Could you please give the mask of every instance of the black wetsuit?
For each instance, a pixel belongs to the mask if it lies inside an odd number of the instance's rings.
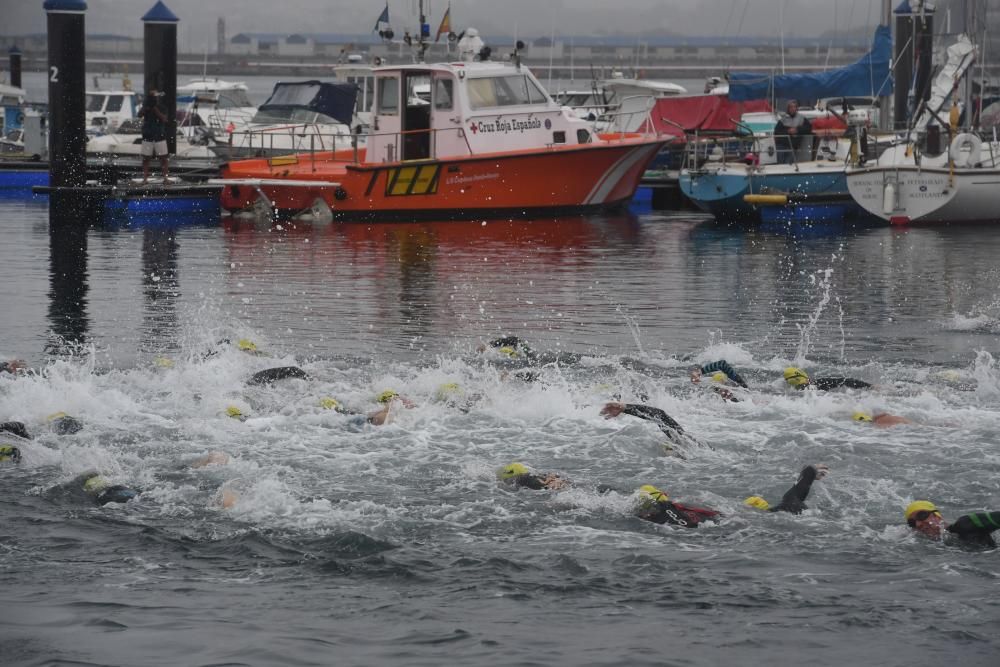
[[[622,412],[629,415],[653,422],[673,441],[679,440],[679,436],[684,435],[684,430],[679,424],[662,410],[654,407],[640,404],[626,404]]]
[[[872,387],[871,384],[854,378],[834,377],[819,378],[811,379],[808,385],[805,386],[813,387],[819,390],[830,390],[839,388],[860,389],[867,389]]]
[[[516,336],[506,336],[493,340],[488,344],[492,347],[498,349],[505,347],[511,348],[521,355],[530,360],[535,360],[537,356],[535,353],[523,340]]]
[[[267,385],[280,380],[295,378],[302,379],[310,379],[310,377],[303,369],[293,366],[280,367],[263,370],[253,375],[247,382],[248,385],[255,386]]]
[[[543,475],[528,473],[514,476],[504,480],[504,483],[517,488],[525,488],[533,490],[540,490],[547,489],[545,482],[548,475]]]
[[[703,375],[709,375],[721,371],[734,383],[743,388],[748,388],[748,384],[742,376],[725,360],[720,360],[700,367]]]
[[[812,483],[816,480],[817,474],[817,469],[811,465],[805,467],[801,472],[798,480],[795,485],[786,492],[778,505],[768,508],[772,512],[778,512],[783,511],[795,514],[801,514],[803,510],[808,509],[804,502],[808,496],[811,489]]]
[[[102,506],[113,502],[118,503],[125,503],[138,496],[140,492],[134,489],[121,485],[114,485],[101,490],[102,491],[92,495],[96,503]]]
[[[32,437],[26,429],[25,425],[22,422],[14,421],[0,423],[0,433],[7,433],[31,441]]]
[[[580,361],[581,355],[566,352],[538,353],[528,346],[523,340],[516,336],[507,336],[491,341],[489,345],[496,349],[507,347],[512,348],[516,353],[511,356],[512,360],[524,359],[528,365],[543,365],[552,363],[575,364]],[[533,378],[525,381],[533,381],[538,378]]]
[[[976,512],[961,516],[953,523],[947,526],[947,531],[963,542],[990,547],[998,546],[991,534],[995,531],[1000,530],[1000,510],[991,512]]]
[[[681,504],[668,501],[655,501],[642,506],[634,512],[638,518],[660,524],[668,523],[688,528],[696,528],[705,521],[717,521],[721,514],[716,511],[704,508],[690,507]]]
[[[53,420],[52,424],[52,428],[55,433],[59,435],[68,435],[77,433],[83,429],[83,424],[77,419],[71,416],[66,415]]]

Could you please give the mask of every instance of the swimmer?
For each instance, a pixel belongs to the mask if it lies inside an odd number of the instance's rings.
[[[638,500],[634,513],[638,518],[660,524],[667,523],[687,528],[696,528],[702,523],[708,521],[718,521],[721,516],[719,512],[710,509],[683,505],[679,503],[671,501],[667,495],[655,486],[649,485],[643,485],[638,492]]]
[[[0,433],[12,435],[27,440],[33,439],[23,423],[18,421],[0,422]]]
[[[45,418],[49,423],[51,430],[58,435],[69,435],[77,433],[84,428],[81,421],[63,412],[57,412]]]
[[[242,411],[238,406],[230,405],[225,408],[225,413],[227,417],[243,422],[247,421],[248,418]]]
[[[918,500],[909,504],[905,511],[904,516],[908,526],[917,532],[935,540],[940,540],[951,536],[963,543],[989,547],[997,547],[992,533],[1000,529],[1000,512],[994,511],[972,513],[961,516],[952,524],[945,522],[938,508],[931,502],[924,500]]]
[[[195,469],[205,468],[210,466],[227,465],[230,461],[229,455],[220,451],[212,451],[207,454],[197,459],[188,465],[189,467]]]
[[[618,402],[608,402],[599,413],[607,419],[612,419],[624,414],[650,421],[657,425],[660,429],[672,442],[680,444],[684,441],[685,432],[681,426],[661,409],[641,404],[626,404]]]
[[[535,353],[523,340],[516,336],[507,336],[491,340],[488,346],[511,358],[524,358],[533,361],[538,357]],[[483,352],[487,349],[485,345],[480,345],[478,351]]]
[[[497,470],[496,474],[499,481],[516,489],[525,488],[536,490],[560,490],[568,487],[572,484],[567,480],[554,473],[539,474],[531,472],[529,468],[522,463],[514,462]]]
[[[0,463],[19,463],[21,460],[21,452],[19,448],[13,445],[7,444],[0,444]]]
[[[913,421],[904,417],[887,413],[876,413],[872,414],[860,411],[853,413],[852,418],[855,421],[868,423],[872,423],[875,427],[886,428],[898,425],[909,424],[913,424]]]
[[[112,485],[102,476],[96,472],[92,471],[80,475],[73,482],[77,485],[98,504],[103,506],[109,503],[125,503],[137,497],[141,491],[122,485]]]
[[[801,514],[803,510],[808,509],[804,502],[808,496],[814,481],[822,480],[829,472],[829,468],[824,464],[808,465],[802,470],[796,483],[784,494],[780,503],[773,507],[763,498],[759,496],[752,496],[746,499],[743,503],[761,510],[772,512],[788,512],[794,514]]]
[[[714,380],[718,381],[715,377],[718,373],[722,373],[730,381],[743,388],[749,388],[747,383],[743,377],[725,360],[719,360],[709,364],[693,366],[690,370],[690,378],[692,383],[697,384],[699,383],[703,375],[712,375]]]
[[[22,373],[28,369],[25,361],[13,359],[8,361],[0,362],[0,373],[6,373],[14,375],[17,374]]]
[[[404,397],[400,396],[395,390],[389,389],[382,392],[376,396],[376,401],[384,405],[381,409],[368,415],[368,422],[373,425],[379,426],[387,424],[392,422],[395,408],[400,405],[408,409],[414,408],[415,404]]]
[[[246,383],[251,386],[260,386],[269,385],[279,380],[292,379],[301,379],[308,380],[312,378],[301,368],[294,366],[286,366],[267,369],[254,374]]]
[[[836,377],[829,377],[810,379],[808,375],[800,369],[795,367],[789,367],[784,370],[784,378],[787,384],[799,390],[810,388],[824,391],[841,388],[856,389],[866,389],[873,388],[871,384],[854,378]]]

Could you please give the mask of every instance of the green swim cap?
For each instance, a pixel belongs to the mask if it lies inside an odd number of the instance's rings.
[[[857,411],[853,413],[852,418],[854,421],[865,422],[873,422],[873,418],[872,415],[861,411]]]
[[[711,379],[715,382],[720,383],[727,383],[728,377],[723,371],[718,371],[712,375]]]
[[[10,445],[0,446],[0,462],[10,461],[16,463],[21,460],[21,453],[18,447]]]
[[[651,500],[657,502],[665,502],[669,500],[669,496],[656,487],[651,485],[642,485],[639,490],[640,496],[646,500]]]
[[[518,476],[530,473],[529,469],[524,465],[518,462],[515,462],[501,468],[497,472],[497,476],[500,480],[505,481]]]
[[[745,504],[760,510],[766,511],[770,509],[770,503],[763,498],[759,496],[752,496],[744,499],[744,504]]]
[[[244,417],[243,413],[236,405],[231,405],[226,408],[225,412],[229,417],[238,419]]]
[[[799,368],[793,367],[789,367],[784,370],[784,380],[790,385],[794,387],[801,387],[807,385],[809,382],[809,378],[807,374]]]
[[[387,403],[400,395],[397,392],[391,389],[388,389],[378,394],[376,398],[377,402],[382,403]]]
[[[242,351],[249,352],[257,352],[258,348],[254,342],[248,339],[240,339],[237,344],[238,349]]]
[[[106,479],[99,475],[95,475],[85,480],[83,487],[84,490],[89,493],[98,493],[109,485]]]
[[[335,399],[331,397],[322,397],[319,402],[320,407],[327,410],[338,410],[340,406],[339,402]]]
[[[510,357],[514,357],[518,356],[517,350],[513,347],[509,346],[505,346],[498,348],[499,352],[506,355]]]

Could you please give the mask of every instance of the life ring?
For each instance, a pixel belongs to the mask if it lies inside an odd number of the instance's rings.
[[[24,113],[22,112],[18,112],[16,116],[16,123],[19,125],[23,125],[25,118]]]
[[[966,167],[973,166],[980,162],[982,142],[977,135],[969,133],[962,133],[955,136],[950,146],[949,154],[950,158],[956,167]],[[963,149],[968,148],[967,152]]]

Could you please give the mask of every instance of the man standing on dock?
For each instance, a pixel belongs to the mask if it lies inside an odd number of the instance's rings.
[[[150,89],[138,114],[143,120],[141,153],[143,161],[143,184],[148,183],[151,159],[155,154],[160,160],[164,184],[169,182],[168,168],[169,160],[169,154],[167,142],[168,120],[167,116],[161,108],[159,100],[163,93],[155,89]]]

